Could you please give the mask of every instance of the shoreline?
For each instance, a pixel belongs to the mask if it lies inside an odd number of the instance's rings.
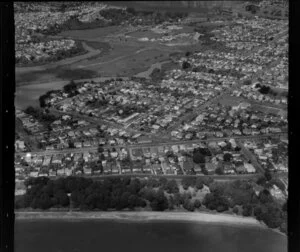
[[[52,220],[73,221],[96,220],[106,220],[124,222],[158,222],[162,221],[187,222],[193,222],[228,226],[233,227],[253,227],[272,231],[286,237],[288,236],[276,229],[269,228],[263,223],[252,217],[246,217],[234,215],[218,213],[196,212],[167,211],[163,212],[147,211],[94,211],[85,211],[72,212],[64,211],[44,211],[46,212],[39,211],[35,212],[35,211],[30,212],[26,211],[15,211],[15,220]]]
[[[218,214],[199,212],[165,212],[143,211],[121,211],[101,212],[103,211],[95,212],[46,212],[27,212],[15,211],[15,220],[22,220],[26,219],[29,220],[50,219],[73,220],[71,219],[82,220],[90,219],[109,220],[141,221],[167,221],[165,220],[173,221],[196,222],[208,223],[225,224],[231,225],[254,226],[268,229],[267,227],[258,221],[254,218],[248,217],[237,216],[226,214]]]

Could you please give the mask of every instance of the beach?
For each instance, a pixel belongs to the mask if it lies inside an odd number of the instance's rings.
[[[237,216],[226,214],[219,214],[196,212],[165,212],[137,211],[131,212],[123,211],[101,212],[48,212],[15,212],[16,219],[61,219],[74,219],[78,220],[83,219],[117,220],[136,221],[171,221],[196,222],[215,223],[219,224],[256,226],[264,228],[268,228],[262,224],[254,218],[248,217]]]

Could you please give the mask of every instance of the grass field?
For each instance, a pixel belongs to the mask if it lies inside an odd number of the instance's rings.
[[[103,76],[112,76],[117,75],[126,76],[130,76],[146,70],[153,64],[160,61],[164,61],[169,59],[169,53],[167,52],[155,49],[151,49],[143,51],[137,53],[137,52],[122,56],[113,61],[112,60],[103,64],[100,64],[89,66],[89,69],[93,69],[99,73]]]
[[[223,105],[226,106],[236,106],[240,104],[240,103],[244,101],[244,99],[239,97],[234,97],[227,95],[223,95],[225,96],[222,96],[220,100],[218,102]]]
[[[90,41],[104,41],[104,39],[105,37],[114,33],[122,30],[122,27],[116,26],[111,26],[107,27],[104,27],[91,29],[81,30],[73,30],[65,31],[57,35],[62,36],[70,37],[74,39]]]

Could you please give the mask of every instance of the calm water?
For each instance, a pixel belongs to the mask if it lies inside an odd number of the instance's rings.
[[[97,220],[80,221],[34,220],[17,220],[15,226],[15,252],[25,251],[32,252],[86,252],[100,251],[117,252],[121,251],[140,252],[165,252],[169,251],[176,252],[187,252],[198,251],[217,252],[221,251],[238,252],[283,252],[287,251],[287,238],[270,230],[253,227],[233,227],[202,223],[151,222],[120,222]]]

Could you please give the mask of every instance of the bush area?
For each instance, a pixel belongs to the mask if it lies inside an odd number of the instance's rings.
[[[48,123],[50,123],[49,124],[58,119],[58,117],[52,114],[44,112],[44,111],[38,108],[35,108],[31,106],[30,106],[26,108],[24,112],[32,116],[37,120],[41,122]]]
[[[43,108],[47,106],[47,100],[50,99],[51,99],[52,95],[54,95],[61,92],[60,90],[51,90],[49,91],[43,95],[42,94],[39,98],[39,103],[41,108]]]
[[[259,220],[264,222],[268,227],[273,228],[279,228],[285,233],[287,218],[286,208],[281,206],[273,198],[268,189],[264,189],[257,194],[253,188],[252,184],[247,181],[238,180],[231,183],[211,183],[209,187],[211,193],[206,195],[203,203],[211,210],[223,211],[229,209],[229,207],[234,208],[234,213],[239,211],[235,208],[238,206],[242,206],[242,212],[243,216],[254,216]]]
[[[16,197],[14,206],[18,209],[22,208],[47,209],[54,207],[59,208],[73,208],[81,210],[117,210],[128,209],[133,210],[137,208],[149,208],[154,211],[159,211],[172,210],[178,208],[182,208],[188,211],[193,211],[202,207],[219,212],[229,211],[237,214],[241,213],[244,216],[252,216],[263,222],[270,228],[280,228],[281,231],[286,232],[287,212],[286,202],[282,207],[275,201],[268,190],[264,189],[257,194],[254,190],[252,182],[242,180],[238,180],[233,182],[214,182],[212,178],[206,177],[189,178],[189,177],[184,178],[181,183],[185,190],[191,187],[197,190],[201,190],[205,185],[209,187],[210,192],[207,193],[202,201],[193,198],[191,191],[180,192],[177,182],[174,180],[167,180],[166,178],[142,180],[135,178],[108,178],[101,181],[96,181],[87,178],[70,176],[72,177],[62,178],[54,180],[45,177],[31,178],[26,181],[25,184],[27,191],[25,195]]]
[[[72,81],[63,87],[63,91],[69,96],[67,97],[72,97],[80,93],[77,90],[78,86],[72,79]],[[43,95],[42,94],[39,98],[40,107],[42,108],[47,107],[47,101],[51,98],[53,94],[56,94],[61,92],[61,90],[52,90],[54,91],[49,91]]]
[[[30,207],[36,209],[48,209],[52,207],[64,208],[67,207],[76,208],[82,210],[103,210],[114,209],[118,210],[127,209],[134,209],[140,207],[149,207],[154,211],[163,211],[167,209],[173,209],[182,205],[186,210],[191,211],[202,206],[199,200],[192,202],[192,195],[189,193],[180,194],[178,185],[175,180],[168,180],[165,178],[144,180],[125,178],[112,178],[101,181],[96,181],[81,177],[72,177],[62,178],[54,180],[44,177],[32,178],[28,179],[25,183],[27,190],[25,195],[16,198],[16,208],[26,208]],[[206,184],[208,181],[203,180]]]

